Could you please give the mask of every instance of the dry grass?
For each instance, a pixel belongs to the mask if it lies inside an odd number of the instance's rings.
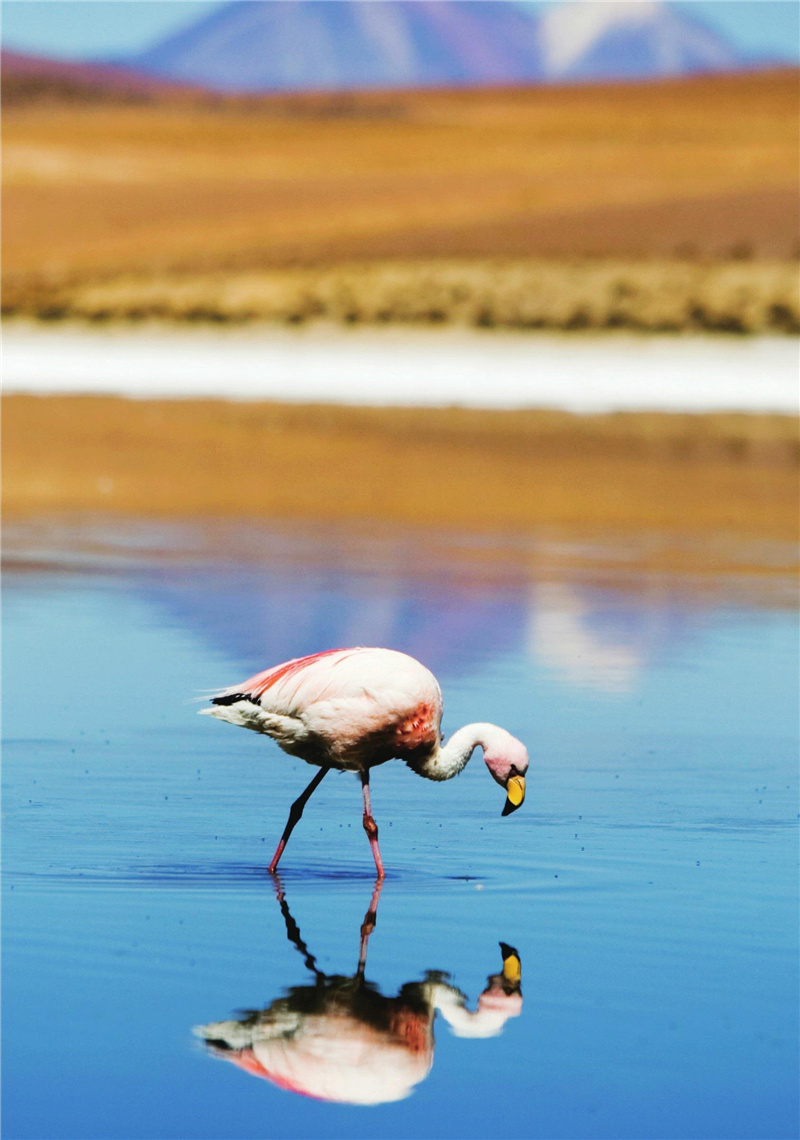
[[[231,275],[226,273],[136,276],[30,294],[17,311],[48,319],[76,317],[93,321],[143,319],[241,321],[264,319],[298,324],[318,317],[348,323],[455,323],[487,327],[569,329],[592,328],[630,328],[655,331],[694,329],[741,332],[800,331],[800,294],[796,266],[778,261],[705,264],[670,261],[627,262],[483,261],[445,260],[354,264],[322,268],[277,269]]]
[[[756,310],[784,305],[771,263],[797,254],[798,100],[796,71],[653,84],[269,99],[110,105],[47,102],[11,107],[4,116],[4,261],[6,310],[39,312],[78,305],[97,315],[124,296],[179,313],[188,307],[176,297],[192,293],[196,313],[238,311],[237,290],[255,312],[298,311],[296,278],[267,275],[275,267],[424,261],[424,271],[386,268],[379,289],[402,294],[397,309],[452,311],[452,299],[442,306],[441,291],[467,288],[466,309],[487,295],[499,321],[564,323],[545,294],[576,293],[565,308],[626,311],[625,297],[608,297],[604,280],[619,279],[619,262],[684,260],[686,271],[667,265],[626,272],[622,289],[647,294],[653,282],[677,295],[682,313],[706,271],[695,263],[737,257],[734,289],[757,293]],[[542,263],[590,255],[613,260],[607,269],[555,271]],[[350,287],[354,271],[344,268],[337,280],[314,277],[325,296]],[[472,263],[458,282],[431,264],[443,259]],[[721,272],[701,306],[715,310],[725,274]],[[102,284],[116,300],[105,302],[96,290]],[[432,290],[433,306],[412,294]],[[329,303],[311,291],[310,307]],[[370,310],[361,287],[357,309]],[[496,270],[497,256],[515,265]]]
[[[418,410],[232,403],[200,400],[129,401],[121,398],[8,396],[4,398],[4,504],[8,517],[56,511],[107,511],[145,515],[294,517],[310,519],[372,519],[496,532],[558,527],[574,532],[677,533],[695,536],[699,550],[714,550],[715,536],[726,535],[727,563],[745,567],[750,540],[795,543],[798,535],[797,468],[800,448],[795,418],[769,415],[629,413],[600,416],[576,416],[558,412],[487,412],[462,409]]]

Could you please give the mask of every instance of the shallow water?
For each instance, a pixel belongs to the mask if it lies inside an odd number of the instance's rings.
[[[9,527],[5,586],[4,1111],[5,1137],[648,1137],[779,1138],[797,1134],[797,616],[786,580],[688,582],[634,569],[608,576],[608,551],[596,543],[570,562],[563,549],[498,551],[472,537],[304,527],[82,522]],[[503,796],[476,756],[458,781],[428,784],[397,763],[373,773],[373,803],[389,874],[379,900],[362,986],[357,977],[361,926],[374,889],[370,852],[360,825],[360,790],[352,776],[330,776],[312,799],[284,857],[280,886],[264,870],[288,809],[310,772],[264,739],[197,716],[188,698],[281,660],[331,645],[387,644],[419,656],[437,672],[445,694],[445,731],[473,719],[495,720],[528,742],[533,764],[525,807],[503,820]],[[520,952],[522,1001],[502,973],[501,940]],[[215,1026],[210,1050],[192,1029],[244,1018],[243,1010],[269,1011],[247,1025]],[[379,1101],[368,1107],[311,1098],[300,1093]],[[284,1087],[258,1075],[258,1059]]]
[[[798,413],[797,339],[784,336],[637,335],[622,333],[556,335],[462,329],[344,328],[316,324],[299,330],[276,327],[188,330],[167,326],[115,327],[103,331],[78,325],[48,328],[12,322],[4,333],[3,383],[5,392],[122,394],[137,397],[210,397],[411,406],[552,407],[578,412],[650,409],[681,411],[735,410]]]

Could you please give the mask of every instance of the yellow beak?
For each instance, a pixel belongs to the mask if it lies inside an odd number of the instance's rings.
[[[519,955],[516,949],[504,943],[500,943],[501,949],[503,956],[503,968],[502,972],[504,981],[510,985],[518,988],[521,981],[521,965]]]
[[[507,799],[501,815],[505,816],[516,810],[524,801],[525,795],[525,780],[524,776],[517,775],[510,777],[506,786],[507,794]]]

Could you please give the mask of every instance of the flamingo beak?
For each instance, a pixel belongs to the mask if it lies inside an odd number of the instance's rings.
[[[506,786],[507,794],[507,798],[502,812],[502,816],[506,816],[514,811],[524,802],[525,794],[525,777],[520,775],[514,775],[509,778]]]
[[[500,946],[503,957],[503,963],[502,974],[503,980],[507,985],[518,989],[521,982],[521,964],[518,951],[513,947],[501,941]]]

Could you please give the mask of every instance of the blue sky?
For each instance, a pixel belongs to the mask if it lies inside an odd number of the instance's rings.
[[[171,32],[189,24],[220,5],[216,0],[2,0],[3,46],[13,49],[75,59],[122,55],[142,49]],[[727,35],[734,43],[750,52],[800,60],[799,6],[796,0],[682,0],[681,4]]]

